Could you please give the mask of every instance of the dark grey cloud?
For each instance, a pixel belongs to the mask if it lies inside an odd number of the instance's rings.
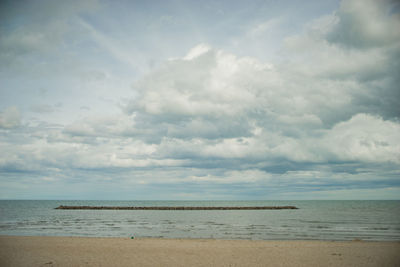
[[[400,55],[400,22],[398,10],[398,3],[391,1],[381,1],[377,2],[373,1],[362,2],[358,1],[346,1],[342,3],[340,10],[336,14],[337,22],[327,34],[326,39],[330,42],[336,45],[342,46],[344,50],[357,50],[367,55],[376,56],[374,67],[362,72],[355,73],[354,76],[365,88],[364,93],[355,95],[353,102],[354,106],[360,107],[360,112],[365,112],[377,114],[386,118],[399,118],[400,114],[400,110],[396,102],[400,98],[399,81],[400,73],[399,69]]]
[[[367,49],[377,47],[381,48],[385,46],[390,46],[399,41],[400,35],[399,25],[400,26],[398,10],[395,9],[398,8],[398,3],[389,0],[377,1],[343,1],[339,10],[336,15],[338,19],[338,22],[328,34],[327,38],[329,41],[337,43],[349,48],[362,49]]]

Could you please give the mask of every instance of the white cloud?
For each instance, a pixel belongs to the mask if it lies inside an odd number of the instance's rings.
[[[78,98],[71,96],[80,112],[74,119],[54,125],[44,122],[44,114],[55,110],[55,106],[35,104],[26,105],[34,112],[39,113],[42,118],[22,124],[18,107],[9,107],[0,113],[0,139],[0,172],[10,175],[19,172],[34,173],[42,182],[55,183],[77,179],[94,184],[110,180],[125,185],[170,187],[174,195],[196,196],[199,190],[220,196],[238,187],[250,194],[264,190],[273,195],[286,190],[334,190],[340,194],[345,187],[349,187],[344,196],[362,186],[368,188],[378,185],[382,188],[398,187],[398,172],[400,161],[398,90],[399,41],[397,15],[386,11],[386,2],[368,2],[369,7],[354,1],[342,2],[339,11],[314,21],[307,26],[304,32],[287,38],[282,51],[286,58],[277,62],[265,62],[257,58],[239,56],[203,43],[196,45],[184,55],[168,60],[134,82],[132,95],[124,94],[121,98],[129,99],[122,105],[123,113],[116,113],[116,101],[109,101],[110,108],[100,112],[90,92],[107,92],[109,96],[118,92],[118,77],[100,68],[96,70],[86,69],[75,76],[88,86],[77,86]],[[136,57],[124,42],[119,42],[109,36],[95,20],[78,19],[75,23],[89,35],[90,44],[109,53],[115,61],[133,66],[147,64],[145,55]],[[45,27],[43,34],[35,30],[25,36],[28,27],[7,35],[0,45],[8,49],[15,43],[24,48],[28,54],[44,45],[56,30]],[[282,19],[272,19],[259,23],[249,34],[255,41],[260,36],[276,29]],[[64,41],[63,32],[49,46],[56,47]],[[15,52],[16,58],[23,55]],[[68,103],[62,106],[67,111]]]
[[[250,30],[249,35],[254,38],[261,36],[259,35],[264,35],[270,31],[272,31],[274,30],[282,23],[283,19],[284,18],[273,18],[266,21],[261,22],[256,25]]]
[[[187,181],[193,182],[204,183],[230,184],[235,183],[246,183],[265,182],[269,181],[272,177],[272,175],[262,171],[255,169],[252,170],[236,171],[228,171],[220,175],[213,175],[209,174],[205,175],[195,175],[187,177]]]
[[[20,112],[19,111],[17,107],[13,106],[11,106],[0,112],[0,128],[4,128],[8,129],[13,128],[20,126],[21,120]]]
[[[208,45],[204,44],[200,44],[191,49],[183,59],[186,60],[192,60],[197,57],[198,57],[203,54],[204,54],[210,50],[211,49]]]
[[[349,120],[339,123],[332,128],[323,139],[323,142],[328,146],[330,151],[336,155],[339,160],[361,161],[372,162],[392,162],[400,165],[400,140],[399,136],[400,130],[400,124],[396,122],[382,120],[382,118],[376,117],[366,114],[357,114]]]

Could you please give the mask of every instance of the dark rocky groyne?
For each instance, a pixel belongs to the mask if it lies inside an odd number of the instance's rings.
[[[77,210],[271,210],[294,209],[299,209],[294,206],[256,206],[228,207],[230,206],[222,207],[206,207],[176,206],[150,206],[136,207],[114,206],[64,206],[62,205],[54,209]]]

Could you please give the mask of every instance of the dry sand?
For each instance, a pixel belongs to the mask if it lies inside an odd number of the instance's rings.
[[[344,242],[304,241],[261,241],[239,240],[177,239],[140,239],[116,238],[53,237],[26,237],[0,236],[0,266],[305,266],[309,267],[316,266],[400,266],[400,242],[364,242],[360,241]]]

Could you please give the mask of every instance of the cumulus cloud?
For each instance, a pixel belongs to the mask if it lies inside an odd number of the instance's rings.
[[[328,144],[330,144],[330,151],[335,154],[338,160],[374,162],[391,162],[396,164],[400,164],[400,139],[398,136],[400,129],[400,124],[397,122],[389,121],[385,121],[380,118],[365,114],[358,114],[347,121],[341,122],[336,125],[324,136],[323,141]]]
[[[344,91],[338,91],[341,99],[350,101],[353,112],[372,113],[388,119],[399,118],[400,110],[396,103],[400,96],[399,84],[400,36],[400,19],[395,4],[389,1],[356,1],[342,1],[339,11],[333,14],[317,20],[310,24],[305,34],[288,37],[285,43],[291,57],[290,68],[298,73],[322,80],[337,81],[344,83]]]
[[[123,104],[121,113],[86,117],[64,125],[46,125],[19,127],[14,136],[1,135],[0,146],[9,156],[2,158],[0,171],[14,172],[30,170],[39,172],[44,182],[53,176],[88,177],[87,172],[93,181],[107,180],[104,176],[112,176],[124,185],[163,187],[178,196],[183,192],[195,196],[200,190],[227,198],[241,192],[256,197],[297,195],[291,193],[324,190],[358,190],[378,187],[382,189],[399,187],[400,146],[399,99],[399,58],[400,52],[399,17],[389,2],[373,1],[363,4],[357,1],[343,1],[338,11],[310,23],[301,34],[286,38],[283,51],[287,58],[280,62],[265,62],[255,58],[239,56],[207,44],[198,44],[181,57],[168,60],[136,81],[133,86],[134,96]],[[17,108],[9,108],[0,114],[0,127],[9,129],[21,125]],[[277,22],[269,22],[257,29],[257,35],[262,33]],[[42,106],[37,112],[49,112]]]
[[[398,95],[397,76],[391,68],[397,60],[398,49],[391,49],[399,45],[398,29],[388,25],[399,20],[396,14],[388,13],[385,3],[373,3],[368,7],[359,6],[358,2],[343,2],[340,10],[334,14],[317,20],[310,24],[305,34],[291,37],[286,40],[288,54],[295,56],[286,64],[274,64],[261,62],[253,58],[241,58],[221,50],[216,50],[204,44],[196,46],[182,59],[173,59],[134,85],[138,95],[124,108],[127,114],[133,115],[137,127],[154,133],[151,142],[159,143],[158,151],[164,156],[183,158],[241,159],[242,164],[236,167],[257,166],[270,170],[280,165],[279,161],[286,160],[288,165],[294,165],[299,168],[308,168],[298,163],[320,165],[336,162],[346,165],[350,162],[380,162],[399,163],[398,122],[399,112],[395,103]],[[385,38],[384,43],[364,44],[352,42],[350,48],[334,36],[341,32],[346,35],[350,27],[341,25],[349,22],[364,38],[361,42],[370,42],[374,38]],[[367,25],[361,23],[368,17],[369,11],[383,26],[379,26],[380,37],[374,36],[375,29],[357,29],[357,27],[373,27],[371,23]],[[353,170],[346,169],[351,172],[360,166],[356,164]]]

